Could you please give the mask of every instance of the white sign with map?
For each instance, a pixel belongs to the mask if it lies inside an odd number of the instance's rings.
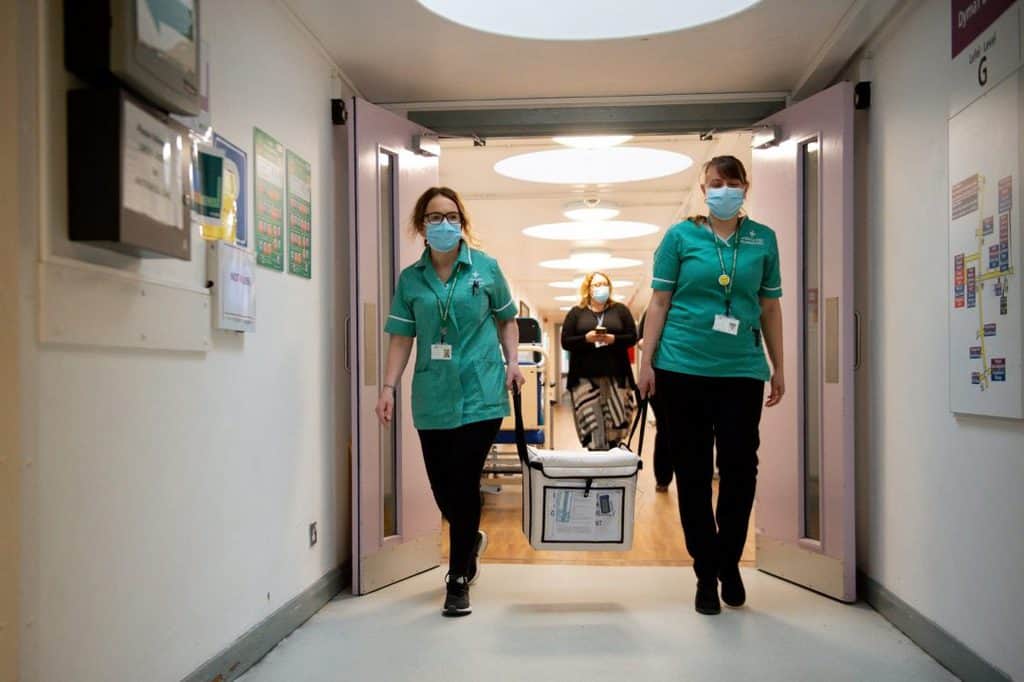
[[[1022,69],[1017,71],[949,120],[949,156],[950,201],[949,244],[950,396],[952,412],[1024,419],[1024,344],[1022,340],[1021,241],[1020,234],[1021,124]]]

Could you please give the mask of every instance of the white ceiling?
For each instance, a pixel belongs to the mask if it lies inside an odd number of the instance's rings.
[[[366,99],[379,104],[454,100],[791,91],[840,27],[855,0],[764,0],[753,8],[732,17],[694,29],[643,38],[589,42],[533,41],[483,33],[444,20],[412,0],[284,0],[325,48]]]
[[[593,98],[783,92],[801,98],[828,84],[847,60],[893,10],[898,0],[763,0],[750,10],[702,27],[637,39],[576,42],[524,40],[480,32],[442,19],[412,0],[282,0],[343,71],[343,77],[365,98],[378,104],[435,103],[434,109],[456,102],[488,106],[483,100],[519,101],[543,98]],[[493,171],[494,162],[512,154],[555,147],[548,139],[492,139],[481,149],[464,140],[444,141],[440,179],[463,194],[487,251],[498,258],[506,272],[536,308],[554,318],[563,315],[552,297],[570,292],[546,286],[549,281],[571,279],[574,273],[540,268],[539,261],[567,257],[572,243],[526,238],[520,231],[533,224],[562,221],[562,206],[571,199],[597,195],[624,206],[620,219],[650,222],[662,227],[656,235],[608,243],[614,254],[644,260],[642,267],[612,271],[613,278],[633,279],[637,285],[623,291],[638,314],[648,301],[651,257],[667,226],[702,207],[695,181],[700,164],[714,154],[731,153],[749,162],[749,135],[728,134],[703,143],[694,136],[643,138],[631,142],[682,152],[694,157],[695,165],[682,174],[658,180],[596,188],[543,185],[506,179]],[[623,11],[631,11],[629,2],[622,2]]]
[[[469,140],[444,140],[440,166],[441,183],[456,189],[462,195],[484,250],[497,258],[508,278],[515,283],[517,294],[532,302],[534,309],[555,319],[564,315],[554,297],[575,292],[548,286],[551,281],[574,279],[576,272],[539,267],[541,261],[568,257],[574,243],[525,237],[521,230],[535,224],[566,221],[562,211],[566,202],[586,197],[598,197],[618,204],[622,210],[619,219],[653,223],[661,228],[658,233],[639,238],[586,243],[591,246],[601,244],[615,255],[643,260],[642,266],[608,271],[613,278],[635,281],[636,285],[621,291],[636,314],[640,313],[648,300],[652,256],[667,227],[689,214],[706,211],[700,198],[698,168],[711,156],[732,153],[749,165],[750,155],[749,133],[718,135],[711,141],[701,141],[695,136],[651,136],[634,138],[628,145],[647,146],[686,154],[694,159],[694,165],[683,173],[659,179],[602,186],[549,185],[513,180],[499,175],[492,169],[496,162],[511,155],[561,147],[546,139],[490,139],[485,147],[474,147]]]

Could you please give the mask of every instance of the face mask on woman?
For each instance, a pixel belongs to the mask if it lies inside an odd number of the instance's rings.
[[[426,238],[428,243],[433,250],[444,253],[449,252],[458,246],[461,239],[461,229],[445,220],[437,225],[428,225],[426,229]]]
[[[592,293],[592,298],[599,303],[603,304],[608,301],[610,293],[609,287],[605,286],[598,286],[593,288]]]
[[[729,220],[737,215],[744,201],[746,191],[740,187],[727,187],[710,188],[706,189],[706,201],[712,215],[721,220]]]

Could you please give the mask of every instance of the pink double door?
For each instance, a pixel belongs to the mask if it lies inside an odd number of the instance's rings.
[[[388,428],[380,425],[374,410],[383,381],[388,341],[383,331],[399,272],[419,258],[424,244],[407,229],[416,199],[428,188],[438,184],[438,157],[415,152],[414,137],[430,131],[360,99],[353,99],[348,127],[350,220],[351,314],[347,330],[349,362],[351,366],[352,436],[353,592],[362,595],[439,565],[441,556],[440,547],[441,518],[432,497],[417,434],[412,424],[410,399],[411,369],[405,373],[396,393],[396,417]]]
[[[756,512],[756,562],[758,568],[842,601],[855,601],[854,416],[855,321],[853,277],[854,101],[852,84],[842,83],[781,111],[761,123],[776,129],[777,142],[753,152],[752,189],[749,205],[751,215],[777,231],[783,273],[786,398],[781,405],[764,411]]]

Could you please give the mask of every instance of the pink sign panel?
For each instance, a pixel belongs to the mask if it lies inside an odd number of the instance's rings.
[[[956,58],[959,54],[997,20],[1006,10],[1015,4],[1015,0],[951,0],[952,58]]]

